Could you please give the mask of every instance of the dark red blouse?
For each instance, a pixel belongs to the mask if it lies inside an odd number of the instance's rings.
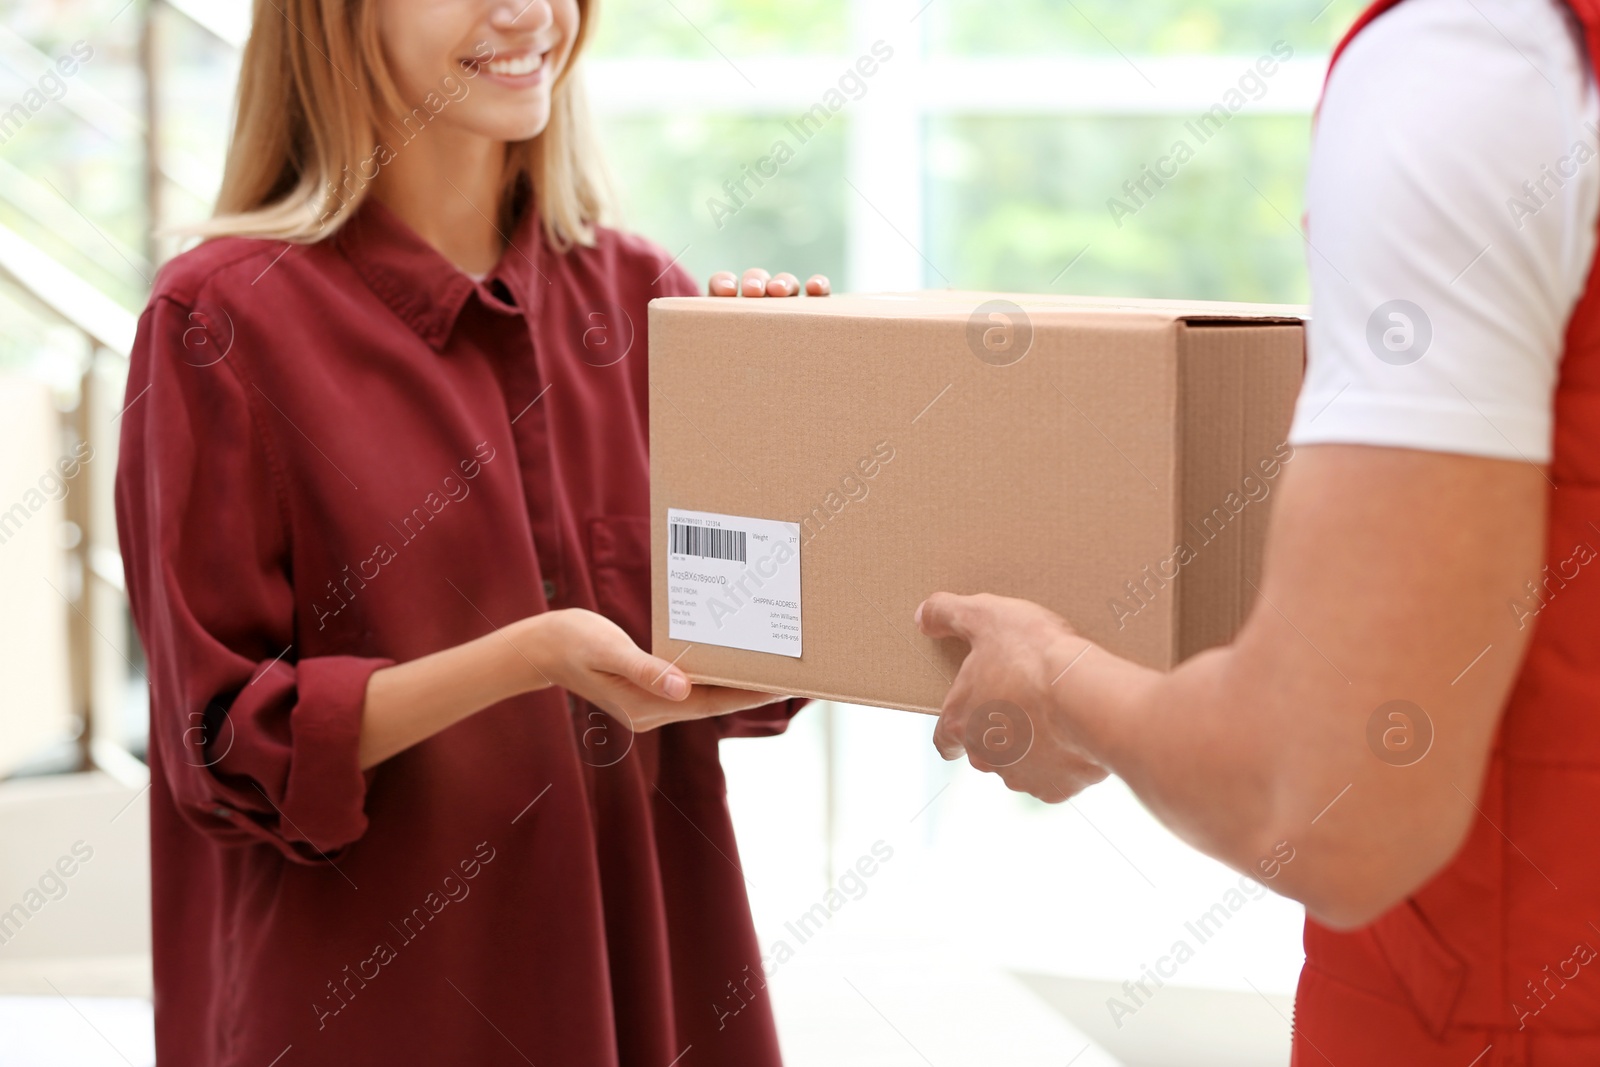
[[[139,325],[126,398],[115,498],[131,603],[150,663],[155,1002],[158,1055],[163,1067],[329,1063],[757,1067],[780,1062],[767,997],[729,1017],[727,992],[761,967],[716,752],[720,736],[780,732],[797,703],[638,735],[557,689],[505,700],[363,774],[356,752],[365,686],[371,671],[452,646],[549,607],[582,607],[606,614],[643,645],[649,638],[646,302],[656,296],[694,294],[695,285],[652,244],[606,230],[595,247],[555,254],[529,211],[492,275],[476,285],[374,199],[336,236],[311,247],[244,239],[211,240],[166,265]]]

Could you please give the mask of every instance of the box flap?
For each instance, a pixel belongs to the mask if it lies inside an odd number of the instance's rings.
[[[1242,323],[1296,324],[1309,320],[1309,309],[1304,306],[1192,300],[1166,300],[948,290],[926,290],[910,292],[841,294],[823,298],[738,299],[694,297],[671,297],[654,300],[651,306],[670,311],[687,306],[702,314],[709,310],[730,314],[804,314],[843,318],[923,318],[968,317],[984,303],[1001,299],[1018,305],[1030,315],[1093,313],[1209,324]]]

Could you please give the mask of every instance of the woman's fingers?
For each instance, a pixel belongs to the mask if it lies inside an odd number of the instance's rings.
[[[630,728],[636,732],[648,732],[673,723],[715,717],[771,702],[772,698],[764,694],[732,699],[716,687],[693,686],[687,698],[667,700],[648,690],[641,690],[624,679],[614,683],[627,688],[629,692],[618,694],[618,702],[628,708]]]
[[[760,268],[751,268],[744,272],[741,285],[741,294],[747,297],[760,297],[765,296],[771,276],[769,272]]]
[[[644,691],[678,702],[690,695],[691,685],[682,671],[673,664],[640,650],[624,637],[625,645],[617,650],[617,659],[608,669]]]
[[[696,688],[696,695],[705,694],[711,715],[718,715],[765,706],[786,699],[770,693],[723,686],[701,685]]]
[[[692,688],[686,676],[675,666],[652,656],[648,668],[653,671],[657,664],[662,664],[661,668],[651,675],[650,688],[671,700],[678,701],[688,697]]]
[[[831,294],[831,284],[825,275],[813,275],[802,285],[793,273],[781,272],[774,276],[762,268],[751,268],[739,276],[730,271],[718,271],[711,276],[708,283],[708,295],[715,297],[786,297],[799,295],[803,292],[810,296],[826,296]]]

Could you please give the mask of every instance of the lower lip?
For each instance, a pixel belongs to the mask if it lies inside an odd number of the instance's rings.
[[[546,70],[546,66],[543,64],[538,68],[527,74],[512,75],[496,73],[486,66],[477,67],[477,74],[498,85],[515,90],[533,88],[543,83]]]

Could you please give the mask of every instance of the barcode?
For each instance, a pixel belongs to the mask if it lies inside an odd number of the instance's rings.
[[[746,532],[674,523],[669,526],[670,553],[674,554],[687,555],[735,561],[742,563],[746,562]]]

